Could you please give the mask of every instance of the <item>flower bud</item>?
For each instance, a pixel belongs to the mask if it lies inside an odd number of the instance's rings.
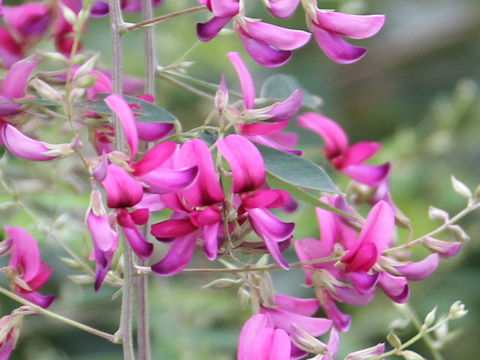
[[[459,301],[456,301],[456,302],[452,304],[449,310],[448,317],[451,319],[458,319],[465,316],[468,312],[469,311],[465,309],[465,305]]]
[[[205,289],[209,288],[216,289],[228,288],[233,287],[239,284],[243,280],[239,279],[235,280],[236,279],[222,278],[220,279],[216,279],[205,285],[201,288]]]
[[[293,322],[290,331],[291,341],[299,348],[309,353],[316,354],[324,354],[328,353],[328,348],[326,344],[314,337],[309,334],[301,328],[294,323]]]
[[[427,327],[429,327],[433,324],[435,320],[437,307],[434,307],[427,315],[425,318],[424,323]]]
[[[451,242],[443,241],[430,237],[426,237],[421,240],[422,244],[428,249],[433,252],[437,253],[443,257],[451,257],[457,254],[461,247],[462,243],[460,242]]]
[[[31,81],[31,84],[40,96],[43,99],[51,101],[57,103],[62,101],[62,96],[59,91],[58,91],[51,86],[47,83],[37,78],[36,78]]]
[[[449,214],[445,211],[441,209],[431,206],[429,207],[429,211],[428,213],[431,220],[438,221],[446,222],[449,218]]]
[[[452,175],[451,174],[451,179],[453,190],[461,196],[469,200],[472,198],[472,193],[471,191],[465,184],[458,180]]]
[[[98,58],[99,54],[98,53],[91,57],[76,70],[73,79],[75,81],[90,74],[90,73],[93,69]]]
[[[464,242],[466,242],[470,240],[470,238],[463,229],[463,228],[458,225],[451,225],[446,228],[450,231],[457,241]]]
[[[73,10],[66,6],[61,3],[59,3],[62,14],[65,19],[69,24],[74,25],[75,25],[77,18],[77,16]]]
[[[238,300],[239,298],[240,308],[245,311],[248,306],[250,299],[250,294],[244,287],[240,287],[238,290],[237,294]]]
[[[387,336],[386,338],[387,340],[393,348],[397,349],[401,347],[402,343],[399,337],[392,331],[390,331]]]
[[[426,359],[417,353],[410,350],[403,350],[405,351],[401,351],[400,354],[406,360],[426,360]]]

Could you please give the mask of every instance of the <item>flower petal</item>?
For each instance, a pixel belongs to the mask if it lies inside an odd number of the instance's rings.
[[[421,261],[408,264],[400,267],[396,267],[396,270],[406,277],[409,280],[413,280],[415,281],[422,280],[428,277],[437,269],[439,262],[439,254],[432,254],[427,257]]]
[[[357,61],[366,55],[366,49],[351,45],[337,34],[333,32],[327,31],[317,26],[313,25],[312,28],[313,34],[317,43],[326,55],[334,61],[341,64],[349,64]]]
[[[126,209],[119,209],[117,212],[117,220],[125,236],[129,242],[132,249],[139,258],[143,259],[147,259],[152,255],[153,251],[153,245],[145,240],[145,239],[134,222],[131,216]]]
[[[325,143],[325,149],[327,158],[331,159],[344,153],[348,146],[348,139],[346,134],[342,128],[334,121],[320,114],[310,112],[301,115],[297,119],[297,124],[302,127],[309,129],[315,132],[320,136],[321,136]]]
[[[181,147],[176,164],[179,168],[198,166],[198,177],[196,182],[186,190],[182,192],[182,195],[191,206],[207,206],[224,200],[224,195],[221,188],[209,148],[201,139],[195,139],[186,143]]]
[[[135,119],[132,110],[128,104],[122,96],[117,94],[112,94],[107,96],[104,100],[108,107],[116,114],[118,118],[121,123],[126,139],[130,149],[130,160],[134,159],[137,153],[138,149],[138,136]]]
[[[375,35],[383,27],[385,20],[385,15],[357,15],[338,12],[327,12],[317,11],[316,16],[317,14],[316,24],[325,30],[337,33],[353,39],[364,39]]]
[[[9,71],[3,80],[0,90],[0,95],[12,99],[16,99],[25,96],[25,91],[28,80],[31,73],[36,66],[36,62],[25,61],[21,61],[12,65]]]
[[[196,28],[197,36],[200,41],[205,42],[209,41],[216,37],[222,28],[230,21],[231,17],[227,16],[225,17],[214,17],[206,23],[197,23]]]
[[[250,222],[254,231],[263,241],[269,252],[274,259],[279,264],[285,269],[289,270],[289,264],[282,258],[278,243],[291,237],[295,228],[295,223],[285,223],[276,218],[276,217],[267,210],[258,208],[247,210]]]
[[[227,136],[224,140],[217,140],[216,145],[219,151],[229,164],[233,174],[233,192],[238,193],[252,191],[257,189],[264,184],[266,175],[264,162],[259,150],[248,140],[240,135],[232,134]]]
[[[151,266],[152,271],[162,276],[169,276],[174,275],[182,271],[189,263],[194,253],[197,234],[195,232],[188,235],[178,237],[174,240],[170,249],[166,256],[162,260]]]
[[[235,52],[229,52],[227,55],[233,65],[239,79],[242,91],[243,98],[244,104],[246,109],[253,109],[256,95],[255,92],[255,86],[253,80],[249,71],[242,59],[239,53]]]
[[[275,25],[259,21],[250,21],[246,20],[246,27],[249,36],[258,40],[270,46],[279,50],[295,50],[305,45],[311,39],[311,34],[305,31],[285,28]]]
[[[26,136],[16,128],[10,124],[6,124],[1,128],[2,139],[8,150],[14,155],[27,160],[36,161],[49,161],[57,159],[59,156],[44,155],[51,150],[44,143]]]
[[[294,14],[297,7],[300,1],[300,0],[271,0],[268,2],[269,6],[267,10],[274,16],[281,19],[286,19],[290,17]]]
[[[106,191],[107,195],[107,204],[109,208],[115,208],[130,207],[136,205],[143,198],[143,188],[140,182],[135,179],[123,168],[114,164],[108,164],[107,177],[101,182]]]
[[[267,44],[257,39],[253,38],[248,35],[242,30],[237,27],[237,32],[243,45],[245,49],[252,58],[258,63],[263,66],[268,67],[279,67],[283,65],[289,61],[292,56],[292,51],[278,50],[273,48]]]

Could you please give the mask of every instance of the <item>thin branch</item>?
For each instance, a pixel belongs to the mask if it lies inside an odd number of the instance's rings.
[[[181,10],[164,15],[160,16],[131,25],[125,27],[124,30],[126,32],[139,29],[145,27],[155,25],[165,20],[186,14],[196,12],[207,9],[207,7],[203,5],[190,8]]]
[[[133,257],[132,250],[125,236],[121,236],[123,245],[124,267],[123,266],[124,282],[122,296],[122,302],[119,334],[121,334],[124,360],[135,360],[133,345],[132,335],[133,305]],[[112,45],[112,56],[113,60],[112,69],[112,78],[114,93],[122,94],[122,44],[120,31],[124,25],[120,4],[120,0],[109,0],[111,29]],[[115,146],[117,150],[123,151],[125,147],[125,142],[121,125],[118,117],[114,115],[115,139]]]
[[[24,299],[17,295],[1,287],[0,288],[0,293],[20,303],[29,307],[36,312],[67,324],[69,325],[103,338],[113,343],[119,343],[119,340],[116,336],[99,330],[73,320],[45,309],[29,301]]]
[[[285,269],[279,265],[272,264],[268,265],[259,267],[255,266],[248,266],[241,268],[209,268],[189,269],[185,269],[179,274],[196,273],[238,273],[260,271],[281,270]],[[297,262],[289,264],[290,268],[307,268],[310,270],[316,270],[312,267],[308,267],[308,265],[313,265],[328,262],[334,261],[338,260],[338,256],[332,256],[328,257],[304,262]],[[152,272],[150,267],[136,266],[137,274],[147,274]]]

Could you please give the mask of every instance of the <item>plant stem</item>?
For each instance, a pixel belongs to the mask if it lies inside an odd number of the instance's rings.
[[[411,247],[419,243],[423,239],[427,237],[433,236],[447,229],[451,225],[455,224],[457,222],[462,218],[471,212],[479,208],[480,208],[480,202],[475,202],[470,204],[464,209],[458,213],[453,217],[440,226],[434,230],[428,233],[409,242],[403,244],[396,247],[384,250],[384,253],[386,253],[402,249]]]
[[[17,295],[1,287],[0,288],[0,293],[20,303],[29,307],[36,312],[69,325],[103,338],[113,343],[118,343],[118,339],[113,335],[96,329],[63,316],[52,312],[41,307],[29,301],[24,299]]]
[[[149,311],[148,304],[148,280],[146,276],[141,276],[136,279],[137,293],[137,335],[138,357],[141,360],[150,360],[151,356],[150,351]],[[155,78],[156,64],[154,40],[154,28],[150,27],[145,27],[143,36],[145,60],[145,93],[152,95],[155,99]],[[142,16],[144,20],[150,20],[153,16],[153,8],[151,0],[142,0]],[[147,238],[149,231],[149,223],[147,222],[141,229],[144,237]],[[139,259],[139,265],[147,265],[146,261]],[[149,148],[146,143],[145,145],[145,150]]]
[[[171,83],[176,85],[197,95],[209,99],[214,100],[215,98],[214,96],[207,93],[191,86],[183,82],[166,75],[164,73],[160,72],[157,71],[157,76],[158,76],[166,80]]]
[[[424,340],[431,352],[434,360],[443,360],[443,357],[439,351],[433,346],[432,342],[433,340],[430,334],[426,333],[423,338]],[[415,312],[412,308],[408,303],[405,303],[404,306],[408,315],[412,321],[412,322],[416,329],[420,332],[422,327],[422,325],[419,320]]]
[[[180,273],[237,273],[258,271],[281,270],[285,269],[279,265],[271,264],[273,265],[261,266],[249,266],[242,268],[222,268],[218,269],[210,268],[189,269],[185,269]],[[305,262],[297,262],[289,264],[291,268],[302,268],[306,267],[310,270],[315,271],[315,268],[308,267],[308,265],[312,265],[322,263],[334,261],[338,260],[338,256],[333,256],[324,258],[321,259],[317,259]],[[150,267],[141,267],[137,266],[137,274],[146,274],[151,272]]]
[[[165,20],[186,14],[196,12],[206,9],[208,8],[203,5],[190,8],[181,10],[164,15],[153,18],[139,22],[139,23],[127,26],[124,30],[126,32],[157,24]]]
[[[132,332],[133,308],[133,256],[132,251],[128,242],[125,238],[125,236],[121,236],[123,245],[124,267],[123,271],[124,275],[120,324],[119,332],[121,333],[124,360],[131,360],[135,359],[133,347]],[[124,24],[119,0],[109,0],[112,46],[112,80],[114,93],[122,94],[122,50],[121,31]],[[123,151],[125,147],[125,142],[123,134],[123,130],[117,116],[114,115],[115,139],[116,150]]]

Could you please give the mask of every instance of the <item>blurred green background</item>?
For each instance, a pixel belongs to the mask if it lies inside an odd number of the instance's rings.
[[[155,27],[158,64],[166,67],[195,45],[183,61],[193,61],[187,75],[218,84],[221,72],[225,72],[229,89],[239,91],[238,81],[225,54],[233,50],[241,52],[254,77],[258,92],[265,78],[281,73],[295,76],[303,88],[323,99],[321,112],[339,122],[346,130],[352,143],[362,140],[381,141],[384,146],[373,162],[391,161],[393,168],[391,188],[396,203],[412,221],[417,237],[436,227],[427,217],[429,204],[444,209],[452,214],[464,207],[464,200],[452,191],[449,176],[453,174],[473,189],[480,183],[480,93],[478,89],[480,77],[480,3],[476,0],[366,0],[322,1],[320,6],[355,13],[384,13],[388,17],[385,26],[377,36],[358,43],[368,48],[368,55],[356,64],[341,66],[327,59],[312,40],[307,46],[295,52],[289,64],[279,69],[262,68],[247,57],[235,33],[226,34],[199,45],[195,35],[195,22],[206,20],[210,16],[203,12],[168,21]],[[244,321],[251,313],[240,311],[234,290],[202,290],[201,286],[213,279],[209,276],[180,275],[168,279],[152,276],[150,280],[150,293],[153,359],[234,360],[238,335]],[[2,161],[2,172],[6,178],[12,179],[24,202],[34,210],[38,221],[47,226],[55,224],[57,238],[84,256],[88,256],[90,239],[84,228],[83,219],[88,200],[88,183],[68,160],[63,160],[53,174],[48,164],[28,163],[7,155]],[[479,213],[467,217],[460,223],[473,238],[454,259],[442,259],[440,268],[432,277],[420,283],[412,283],[411,305],[422,317],[437,304],[443,314],[455,300],[462,300],[470,311],[467,317],[453,324],[459,333],[443,351],[445,359],[478,359],[478,335],[480,319],[479,254]],[[68,275],[77,274],[57,259],[67,255],[54,240],[45,236],[26,213],[9,208],[2,210],[3,224],[26,226],[41,243],[44,261],[53,266],[53,275],[43,293],[58,295],[52,310],[112,333],[116,331],[120,306],[119,297],[112,301],[115,289],[105,286],[95,295],[92,285],[78,286],[67,279]],[[121,347],[41,316],[30,316],[24,320],[22,334],[12,359],[54,360],[59,359],[121,359]],[[343,308],[352,315],[352,330],[341,336],[341,355],[384,341],[392,320],[403,316],[379,290],[376,301],[360,309]],[[203,122],[213,106],[212,102],[187,92],[163,80],[157,80],[157,103],[176,115],[187,129]],[[91,19],[83,43],[83,49],[101,52],[101,63],[107,68],[111,60],[108,19]],[[124,70],[128,75],[143,76],[143,50],[140,31],[124,36]],[[296,269],[286,274],[278,272],[272,274],[277,292],[307,297],[313,296],[312,291],[301,286],[304,274]],[[295,218],[298,222],[296,238],[318,236],[318,226],[311,208],[302,203]],[[248,13],[293,28],[305,28],[303,11],[285,22],[278,22],[267,14],[259,1],[249,1]],[[164,4],[154,11],[158,15],[196,5],[194,0],[164,0]],[[292,124],[291,129],[301,133],[301,148],[321,147],[321,139],[298,129]],[[0,301],[1,314],[6,314],[16,305],[3,297]],[[202,257],[197,257],[191,267],[209,266]],[[428,359],[431,355],[423,344],[414,347]],[[320,152],[306,151],[312,159],[320,161]],[[414,333],[410,327],[399,333],[406,338]],[[126,15],[126,21],[137,22],[138,15]],[[10,195],[2,193],[2,201],[7,201]],[[346,183],[344,178],[335,178],[341,183]]]

